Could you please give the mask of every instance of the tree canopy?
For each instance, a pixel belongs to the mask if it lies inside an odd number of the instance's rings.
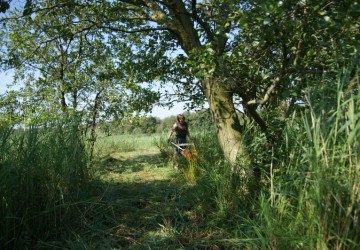
[[[234,163],[238,155],[246,155],[242,134],[246,123],[240,124],[238,112],[242,112],[248,122],[254,121],[267,136],[268,140],[274,142],[274,135],[282,128],[284,119],[305,99],[306,88],[317,83],[311,80],[326,74],[336,74],[338,67],[348,63],[358,57],[359,39],[359,6],[357,2],[348,0],[338,1],[241,1],[233,0],[221,1],[215,0],[193,1],[188,0],[158,1],[127,0],[119,1],[78,1],[74,0],[58,1],[35,1],[27,0],[21,11],[9,12],[1,21],[5,28],[2,32],[2,46],[6,53],[2,57],[3,65],[15,67],[19,70],[36,69],[42,77],[31,83],[48,90],[56,88],[61,103],[64,95],[69,95],[66,100],[77,100],[79,93],[85,94],[83,98],[93,95],[105,96],[103,106],[108,112],[122,109],[111,105],[113,99],[119,100],[122,104],[131,104],[132,110],[144,109],[159,98],[159,94],[151,91],[151,85],[163,86],[170,84],[174,90],[163,97],[163,102],[175,96],[177,100],[190,100],[193,107],[208,103],[225,157]],[[113,91],[116,86],[122,86],[122,90]]]

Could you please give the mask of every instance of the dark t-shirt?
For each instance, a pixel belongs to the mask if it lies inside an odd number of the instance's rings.
[[[178,122],[177,122],[174,127],[175,127],[174,130],[176,134],[176,137],[179,138],[186,138],[186,137],[188,133],[188,125],[185,121],[183,124],[181,124]]]

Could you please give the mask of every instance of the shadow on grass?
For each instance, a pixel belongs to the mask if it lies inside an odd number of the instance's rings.
[[[77,214],[73,214],[74,218],[69,218],[71,222],[71,231],[76,235],[76,239],[70,238],[68,242],[70,249],[78,249],[78,247],[86,245],[86,249],[175,249],[181,246],[190,245],[195,246],[194,241],[199,240],[199,235],[193,235],[199,233],[199,219],[192,211],[194,202],[190,200],[193,187],[185,186],[170,180],[163,180],[161,181],[152,181],[133,183],[106,184],[99,182],[92,183],[86,193],[88,194],[82,194],[83,200],[76,205]]]
[[[101,174],[105,174],[110,171],[121,174],[127,171],[138,172],[143,171],[145,166],[149,166],[150,165],[158,168],[162,168],[167,166],[167,162],[160,153],[156,154],[150,154],[136,155],[132,157],[122,157],[124,156],[117,157],[110,155],[105,156],[99,159],[96,165],[98,170]]]
[[[212,209],[206,206],[204,202],[198,200],[199,195],[196,195],[196,186],[188,185],[177,178],[178,172],[173,172],[172,167],[165,168],[164,159],[157,154],[125,158],[106,157],[99,161],[99,168],[102,176],[106,176],[111,172],[116,172],[123,177],[117,180],[104,181],[100,178],[93,181],[79,193],[73,204],[69,205],[69,212],[63,218],[66,223],[66,234],[62,233],[62,242],[51,241],[52,246],[69,249],[204,249],[218,249],[216,245],[212,248],[207,238],[212,234],[204,223],[204,214]],[[139,175],[142,179],[130,181],[123,176],[131,175],[134,171],[140,173],[147,171],[159,178],[146,178],[147,174]]]
[[[208,201],[214,199],[200,193],[197,185],[190,185],[184,182],[179,172],[175,172],[159,154],[149,154],[128,158],[107,156],[98,162],[98,168],[101,174],[98,179],[92,181],[73,198],[74,202],[69,202],[67,211],[63,216],[64,225],[53,241],[42,241],[38,248],[48,247],[66,249],[223,249],[223,231],[209,228],[207,217],[214,212],[214,208]],[[115,172],[122,178],[117,179],[105,178]],[[135,179],[125,178],[135,173],[141,178]]]

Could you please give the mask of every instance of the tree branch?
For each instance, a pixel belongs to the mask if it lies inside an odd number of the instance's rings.
[[[265,122],[264,121],[256,111],[254,107],[252,106],[246,106],[246,108],[251,117],[252,117],[259,126],[262,132],[266,133],[267,131],[267,127]]]
[[[265,104],[269,99],[271,94],[272,94],[277,86],[278,82],[279,84],[280,79],[278,76],[273,82],[273,83],[268,89],[265,94],[263,99],[261,100],[254,99],[247,102],[246,105],[252,105],[256,104],[261,105]]]

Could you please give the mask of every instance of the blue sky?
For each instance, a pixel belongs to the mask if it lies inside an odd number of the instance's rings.
[[[159,107],[155,107],[151,115],[155,117],[158,117],[162,119],[169,116],[173,115],[177,116],[176,115],[184,112],[185,111],[182,103],[178,103],[174,105],[174,107],[169,110],[168,108]]]
[[[155,107],[150,115],[156,117],[158,117],[162,119],[169,116],[174,115],[185,112],[184,111],[184,104],[182,103],[175,103],[174,107],[170,109],[169,108],[159,107]],[[0,72],[0,94],[6,93],[7,88],[8,90],[7,85],[12,83],[12,77],[11,73],[8,73]],[[19,87],[18,85],[14,88]]]
[[[2,94],[8,89],[7,86],[8,85],[12,83],[12,74],[13,73],[9,72],[8,73],[0,71],[0,94]]]

